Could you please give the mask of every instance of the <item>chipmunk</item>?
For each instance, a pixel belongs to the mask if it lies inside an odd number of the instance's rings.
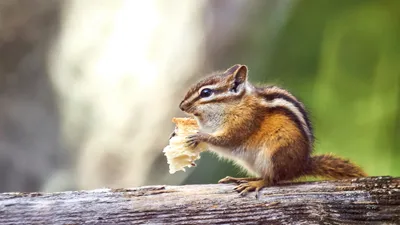
[[[365,172],[358,166],[345,159],[329,154],[318,155],[312,156],[314,138],[312,126],[307,112],[304,106],[299,100],[286,90],[276,86],[255,87],[248,80],[248,66],[236,64],[223,72],[216,72],[200,81],[190,88],[179,106],[181,110],[195,118],[201,130],[196,134],[187,137],[186,145],[195,146],[201,142],[207,143],[212,151],[223,157],[233,160],[255,177],[244,178],[224,177],[219,183],[238,183],[234,189],[243,195],[254,190],[257,198],[260,190],[264,187],[273,185],[283,181],[290,181],[305,176],[314,176],[335,179],[353,178],[367,176]]]

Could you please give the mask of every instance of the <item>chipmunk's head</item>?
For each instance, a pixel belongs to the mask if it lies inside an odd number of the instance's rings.
[[[179,106],[181,110],[196,117],[202,124],[216,122],[220,121],[226,107],[234,105],[241,100],[246,91],[248,85],[247,82],[248,71],[247,66],[238,64],[231,67],[224,72],[217,72],[201,80],[190,88],[183,100]]]

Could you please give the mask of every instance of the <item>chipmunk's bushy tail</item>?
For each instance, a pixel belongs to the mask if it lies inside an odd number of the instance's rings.
[[[309,176],[323,177],[333,179],[347,179],[352,178],[363,177],[368,176],[360,167],[353,163],[348,160],[340,158],[340,157],[329,154],[324,154],[322,155],[316,155],[311,157],[311,165],[309,170],[307,174]]]

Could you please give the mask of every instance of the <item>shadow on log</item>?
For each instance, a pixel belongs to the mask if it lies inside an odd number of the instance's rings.
[[[289,224],[320,224],[343,223],[400,224],[400,178],[384,177],[370,177],[357,179],[334,181],[295,183],[265,188],[261,192],[258,200],[253,192],[245,197],[241,197],[232,189],[234,185],[224,184],[173,186],[152,186],[124,189],[101,189],[89,191],[78,191],[54,193],[0,193],[0,224],[128,224],[233,224],[252,224],[256,223]]]

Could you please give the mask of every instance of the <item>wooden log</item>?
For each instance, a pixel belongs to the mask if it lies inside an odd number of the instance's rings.
[[[233,189],[234,185],[223,184],[173,186],[152,186],[124,189],[100,189],[88,191],[77,191],[54,193],[0,193],[0,224],[6,225],[11,224],[233,224],[252,224],[256,223],[267,224],[330,224],[334,223],[393,224],[400,224],[400,178],[384,177],[368,177],[358,179],[334,181],[294,183],[265,188],[260,192],[260,197],[256,200],[254,192],[242,198]]]

